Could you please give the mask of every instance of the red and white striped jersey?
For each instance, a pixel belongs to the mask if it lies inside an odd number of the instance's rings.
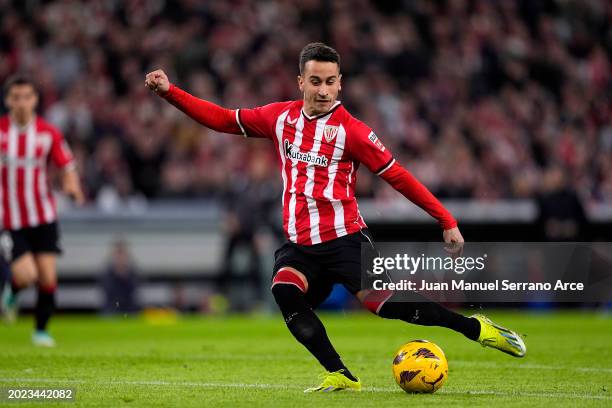
[[[57,129],[41,118],[36,117],[26,126],[21,128],[10,120],[8,116],[0,117],[0,221],[3,229],[14,230],[51,223],[56,220],[56,205],[47,178],[47,166],[50,159],[59,169],[73,164],[72,154],[62,135]]]
[[[379,176],[393,165],[394,158],[369,127],[349,114],[338,101],[328,113],[312,117],[303,112],[303,100],[275,103],[253,109],[236,109],[236,119],[245,136],[272,139],[278,155],[284,190],[282,199],[283,207],[283,224],[286,236],[292,242],[302,245],[312,245],[328,241],[358,231],[367,226],[360,214],[355,196],[356,172],[360,163]]]

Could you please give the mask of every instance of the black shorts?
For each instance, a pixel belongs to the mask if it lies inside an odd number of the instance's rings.
[[[23,255],[28,252],[35,253],[50,253],[61,254],[62,250],[60,246],[59,228],[57,222],[48,224],[44,224],[34,227],[15,230],[7,230],[0,232],[0,249],[2,256],[5,260],[9,264]]]
[[[308,289],[305,296],[310,306],[314,308],[321,304],[330,294],[334,284],[341,283],[350,293],[354,294],[361,290],[361,245],[363,241],[368,244],[365,248],[371,249],[372,254],[377,253],[371,236],[366,228],[361,231],[322,243],[309,246],[299,245],[291,242],[287,242],[275,251],[275,261],[273,277],[283,267],[292,267],[304,274],[308,282]]]

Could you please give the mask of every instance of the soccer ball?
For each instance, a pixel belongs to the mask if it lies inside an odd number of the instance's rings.
[[[426,340],[414,340],[403,345],[397,352],[393,360],[392,369],[395,380],[400,387],[405,391],[409,393],[433,393],[443,386],[448,376],[448,363],[442,349],[435,344]]]

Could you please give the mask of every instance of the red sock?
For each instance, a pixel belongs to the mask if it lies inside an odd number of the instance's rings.
[[[50,294],[54,293],[56,291],[57,285],[55,282],[54,284],[48,285],[39,285],[39,288],[38,288],[40,292]]]

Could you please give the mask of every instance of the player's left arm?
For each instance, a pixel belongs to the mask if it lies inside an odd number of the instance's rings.
[[[417,179],[407,170],[394,160],[393,164],[385,171],[379,175],[395,189],[411,201],[423,209],[430,215],[436,219],[443,230],[443,238],[446,243],[463,243],[464,240],[459,230],[456,219],[452,215],[432,193]]]
[[[464,240],[458,228],[456,219],[452,215],[432,193],[407,170],[396,161],[389,150],[383,145],[374,132],[362,123],[357,121],[351,134],[349,148],[352,156],[365,165],[371,171],[382,178],[396,190],[424,210],[431,216],[436,219],[443,230],[443,240],[448,243],[463,243]]]
[[[51,160],[62,172],[62,178],[61,182],[63,192],[72,198],[78,206],[85,203],[85,198],[81,188],[80,179],[72,153],[67,143],[62,134],[59,131],[55,130],[52,132],[53,136],[53,140],[50,151],[50,156]]]
[[[62,189],[64,193],[71,197],[77,205],[83,205],[85,201],[85,198],[81,188],[80,179],[79,175],[75,167],[63,169],[62,180]]]

